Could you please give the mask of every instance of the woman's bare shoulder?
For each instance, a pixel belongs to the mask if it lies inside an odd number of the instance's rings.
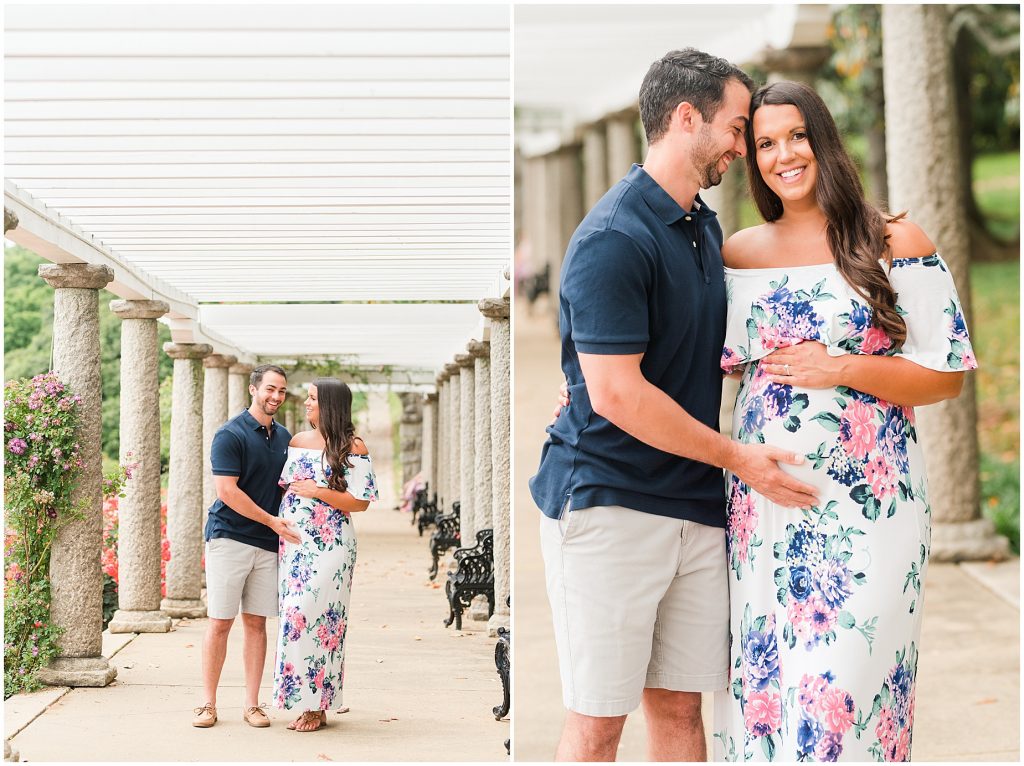
[[[315,433],[312,429],[294,434],[290,442],[290,446],[302,448],[307,448],[315,446],[313,436],[314,438]]]
[[[727,239],[722,248],[722,256],[725,266],[733,269],[756,268],[763,264],[764,255],[770,244],[771,232],[767,224],[760,224],[736,232]]]
[[[887,223],[885,227],[885,232],[893,258],[918,258],[927,256],[936,252],[936,246],[918,225],[907,219],[903,218],[898,220]]]
[[[357,436],[353,438],[351,453],[357,455],[367,455],[368,451],[364,442],[360,437]]]

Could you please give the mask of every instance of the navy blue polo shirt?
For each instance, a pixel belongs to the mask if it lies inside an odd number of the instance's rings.
[[[641,369],[645,378],[672,398],[693,417],[717,432],[723,376],[719,366],[725,336],[726,296],[721,256],[722,232],[716,216],[698,197],[694,211],[685,211],[637,164],[626,176],[605,194],[580,224],[569,243],[561,274],[560,299],[561,366],[569,387],[571,403],[548,430],[538,473],[529,482],[533,498],[544,514],[557,519],[570,498],[573,509],[610,504],[717,527],[725,527],[725,496],[722,469],[658,450],[634,438],[593,411],[579,363],[578,353],[624,355],[643,353]]]
[[[212,473],[216,476],[238,476],[237,486],[257,505],[271,515],[277,516],[282,493],[278,481],[286,461],[291,434],[281,425],[273,421],[269,430],[245,410],[219,428],[214,437],[211,448]],[[205,531],[205,539],[227,538],[270,551],[278,551],[279,536],[269,527],[239,514],[218,498],[209,510]]]

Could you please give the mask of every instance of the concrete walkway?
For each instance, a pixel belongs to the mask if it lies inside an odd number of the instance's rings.
[[[50,689],[31,695],[18,695],[5,702],[5,734],[24,761],[496,761],[506,759],[504,742],[509,736],[509,721],[495,722],[490,710],[503,697],[493,658],[495,639],[487,637],[485,624],[467,620],[461,632],[442,627],[448,610],[443,591],[428,581],[427,537],[419,538],[406,515],[391,510],[395,505],[390,419],[385,396],[372,396],[368,422],[359,428],[374,458],[383,495],[368,513],[355,517],[359,539],[346,670],[345,703],[352,708],[348,714],[330,714],[328,729],[304,735],[284,729],[294,716],[270,707],[271,729],[254,730],[242,722],[241,627],[233,630],[219,695],[220,722],[210,731],[191,728],[192,709],[201,703],[200,651],[206,620],[181,620],[169,635],[105,636],[105,653],[118,667],[117,681],[105,689]],[[273,647],[268,657],[261,700],[271,701]],[[276,619],[268,627],[276,635]]]
[[[1006,564],[931,565],[926,582],[925,615],[920,657],[913,756],[916,761],[1018,761],[1019,752],[1019,559]],[[552,759],[564,716],[557,663],[538,540],[538,511],[531,502],[527,482],[538,464],[540,449],[561,380],[557,336],[550,315],[528,316],[520,304],[515,315],[515,384],[514,569],[515,573],[514,690],[515,741],[513,754],[517,761],[543,761]],[[623,762],[646,759],[644,722],[639,711],[627,720],[618,756]],[[705,699],[705,722],[710,724],[712,715]]]

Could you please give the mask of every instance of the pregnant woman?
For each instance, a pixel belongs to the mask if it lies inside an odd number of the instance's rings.
[[[761,88],[752,98],[747,160],[753,197],[766,223],[737,233],[723,247],[729,308],[723,370],[742,376],[734,412],[733,437],[739,441],[768,443],[806,456],[802,467],[782,466],[818,489],[819,504],[806,510],[778,506],[727,475],[731,627],[730,688],[715,697],[715,756],[727,760],[909,760],[921,623],[922,590],[930,543],[930,507],[913,408],[958,395],[964,371],[976,367],[958,296],[947,267],[923,231],[900,216],[888,217],[866,203],[854,168],[822,99],[806,85],[784,81]]]
[[[286,488],[279,516],[296,524],[302,541],[297,545],[281,540],[279,550],[280,632],[276,662],[274,698],[276,707],[304,711],[288,728],[304,732],[317,730],[326,725],[326,711],[342,707],[345,646],[353,572],[356,558],[356,539],[350,513],[363,511],[378,497],[370,458],[352,423],[352,393],[347,385],[334,378],[321,378],[311,385],[304,406],[313,429],[294,436],[279,483]]]

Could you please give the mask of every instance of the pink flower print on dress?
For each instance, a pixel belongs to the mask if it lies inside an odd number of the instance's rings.
[[[808,615],[815,634],[820,638],[834,629],[837,621],[838,611],[827,604],[822,597],[815,593],[808,598],[806,602]]]
[[[882,455],[878,455],[865,465],[865,478],[871,487],[872,493],[879,502],[895,497],[897,489],[897,477],[895,472]]]
[[[869,327],[864,333],[860,348],[861,353],[870,355],[890,348],[891,344],[891,340],[884,330],[876,327]]]
[[[829,685],[827,680],[819,675],[814,675],[804,674],[801,679],[798,700],[801,706],[816,716],[819,711],[818,706],[825,692]]]
[[[844,690],[831,685],[820,699],[818,706],[820,714],[827,730],[841,735],[846,733],[854,723],[854,705],[852,697]]]
[[[781,722],[781,696],[776,692],[768,690],[751,692],[747,698],[744,713],[745,726],[747,730],[756,736],[766,736],[772,734],[778,729]]]
[[[840,439],[846,452],[853,457],[860,459],[866,458],[875,445],[877,434],[877,426],[875,422],[875,409],[863,401],[854,400],[847,405],[840,420]]]

